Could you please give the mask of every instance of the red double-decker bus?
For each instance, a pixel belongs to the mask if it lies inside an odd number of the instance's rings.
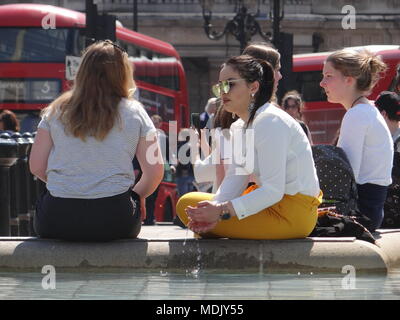
[[[75,11],[48,5],[34,4],[12,4],[8,5],[0,5],[0,109],[8,109],[14,111],[20,120],[22,129],[26,120],[70,87],[80,59],[80,55],[85,46],[85,14]],[[127,29],[117,23],[116,30],[117,43],[126,50],[135,68],[134,76],[137,86],[136,98],[142,102],[150,116],[156,114],[163,118],[162,128],[168,134],[168,121],[176,121],[177,129],[189,126],[189,117],[186,78],[180,57],[172,45],[159,40]],[[167,164],[164,179],[160,186],[156,203],[155,217],[157,221],[172,221],[176,214],[175,205],[177,200],[176,185]]]
[[[314,144],[328,144],[332,143],[336,136],[345,112],[344,106],[328,102],[324,91],[320,86],[320,82],[322,78],[323,63],[332,52],[320,52],[316,53],[294,55],[293,60],[293,77],[294,89],[301,93],[305,102],[305,107],[303,111],[304,122],[309,126]],[[368,98],[374,101],[381,91],[393,89],[393,82],[397,71],[397,67],[400,62],[400,46],[396,45],[370,45],[372,46],[352,47],[351,49],[359,50],[364,49],[381,56],[383,60],[388,66],[387,70],[375,87]]]

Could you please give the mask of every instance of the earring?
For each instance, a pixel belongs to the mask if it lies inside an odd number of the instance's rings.
[[[235,113],[232,113],[232,119],[235,119],[236,115]]]
[[[249,114],[250,113],[254,110],[255,105],[254,98],[254,96],[255,95],[253,92],[251,95],[252,100],[248,107]]]

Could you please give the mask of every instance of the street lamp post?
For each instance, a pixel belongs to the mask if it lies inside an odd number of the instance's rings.
[[[273,34],[270,32],[263,32],[260,25],[256,19],[256,15],[249,13],[246,4],[250,0],[236,0],[235,4],[236,14],[232,20],[228,21],[223,31],[218,32],[214,30],[211,23],[212,13],[212,9],[214,4],[214,0],[200,0],[200,4],[202,8],[204,21],[204,29],[208,38],[212,40],[218,40],[228,33],[233,35],[239,41],[241,53],[243,50],[254,35],[259,34],[264,39],[277,45],[279,41],[279,25],[280,21],[283,17],[283,13],[281,13],[279,2],[282,0],[274,0],[273,21]],[[259,9],[260,4],[260,0],[257,0]]]
[[[133,0],[133,30],[137,32],[138,30],[138,13],[137,0]]]

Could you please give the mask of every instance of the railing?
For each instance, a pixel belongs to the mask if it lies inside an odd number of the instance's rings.
[[[19,133],[10,134],[3,131],[0,135],[0,236],[31,236],[36,235],[33,226],[33,219],[36,201],[41,194],[45,189],[45,184],[32,175],[29,170],[28,161],[29,154],[33,141],[33,136],[30,132],[22,135]]]

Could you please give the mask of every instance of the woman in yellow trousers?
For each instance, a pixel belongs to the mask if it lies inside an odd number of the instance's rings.
[[[307,237],[316,225],[317,217],[317,209],[322,197],[312,156],[311,146],[303,130],[296,120],[279,108],[269,102],[274,92],[274,71],[268,62],[245,55],[231,58],[222,66],[219,78],[219,83],[213,87],[213,92],[222,100],[222,106],[226,111],[234,113],[240,117],[231,127],[233,150],[245,151],[244,162],[233,158],[222,184],[216,194],[193,192],[181,197],[177,205],[177,212],[182,221],[192,230],[202,236],[209,236],[248,239],[290,239]],[[255,179],[256,185],[247,188],[250,176]],[[241,145],[246,134],[246,143]]]

